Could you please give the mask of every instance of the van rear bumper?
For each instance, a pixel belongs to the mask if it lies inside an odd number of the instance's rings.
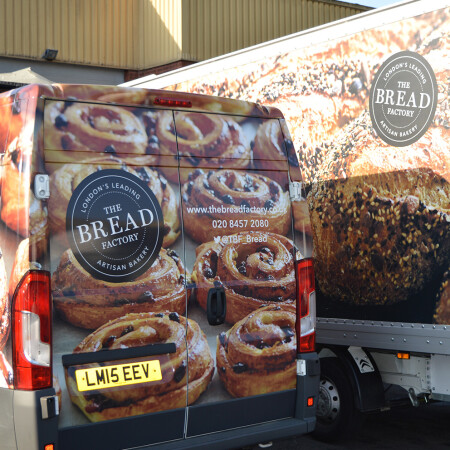
[[[2,450],[22,450],[39,449],[44,448],[46,444],[56,444],[58,440],[58,415],[51,418],[44,419],[42,413],[41,398],[54,396],[56,391],[52,388],[36,391],[25,391],[0,388],[0,404],[2,407],[2,419],[0,422],[0,440]]]
[[[305,419],[301,420],[292,418],[279,420],[267,423],[250,426],[240,429],[229,430],[185,439],[162,444],[161,443],[149,446],[139,447],[140,450],[159,448],[163,450],[180,449],[212,449],[227,449],[245,446],[279,439],[287,439],[310,432],[314,429],[316,420],[315,417]]]
[[[297,375],[297,388],[250,397],[237,398],[219,402],[193,405],[189,407],[130,417],[114,420],[63,428],[59,429],[59,448],[66,450],[77,450],[81,448],[89,448],[94,442],[97,449],[108,450],[168,448],[166,449],[209,448],[227,448],[240,447],[276,439],[284,439],[312,432],[316,422],[315,416],[319,381],[319,362],[317,352],[298,355],[298,361],[303,361],[305,370]],[[187,437],[183,432],[187,422]],[[308,398],[312,399],[313,405],[308,405]]]

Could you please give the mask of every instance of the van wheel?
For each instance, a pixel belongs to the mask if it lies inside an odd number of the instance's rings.
[[[351,384],[341,364],[337,358],[330,357],[321,359],[320,362],[321,373],[320,377],[319,396],[317,404],[316,420],[316,427],[313,435],[316,439],[328,442],[337,441],[344,439],[357,432],[361,424],[362,417],[360,412],[356,409]]]

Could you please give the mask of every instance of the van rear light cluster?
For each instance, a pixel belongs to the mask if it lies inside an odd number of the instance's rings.
[[[155,98],[153,104],[158,106],[173,107],[182,107],[187,108],[192,107],[192,102],[190,101],[176,99],[162,98]]]
[[[297,318],[296,322],[297,344],[297,349],[298,353],[311,352],[315,351],[315,335],[316,313],[316,305],[315,286],[313,260],[310,257],[296,262],[297,292]]]
[[[33,390],[47,388],[52,386],[52,353],[51,349],[52,339],[52,315],[50,289],[50,276],[48,272],[40,271],[29,271],[22,279],[18,285],[13,297],[13,314],[12,329],[14,385],[16,389]]]

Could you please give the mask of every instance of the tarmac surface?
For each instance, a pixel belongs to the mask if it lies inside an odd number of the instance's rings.
[[[450,449],[450,403],[442,402],[437,402],[415,408],[411,406],[394,408],[385,412],[367,415],[359,432],[349,439],[338,444],[326,443],[316,441],[309,435],[293,439],[273,442],[269,450],[288,450],[293,449],[300,450],[343,450],[352,449],[365,450],[376,449],[419,450]],[[252,446],[245,449],[259,450],[260,446]]]

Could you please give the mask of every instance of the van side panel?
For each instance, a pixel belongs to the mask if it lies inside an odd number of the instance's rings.
[[[317,300],[320,330],[326,329],[326,335],[319,332],[318,340],[326,340],[332,335],[344,345],[345,339],[341,332],[350,326],[347,319],[357,320],[361,330],[372,327],[367,321],[378,322],[370,338],[358,344],[369,346],[385,322],[396,323],[392,341],[404,348],[413,348],[408,332],[399,329],[404,322],[424,324],[421,342],[425,347],[431,336],[444,333],[450,321],[449,304],[450,226],[450,156],[448,122],[448,23],[450,12],[447,2],[436,2],[435,10],[426,2],[412,2],[396,8],[377,11],[351,21],[356,28],[352,33],[345,22],[266,44],[271,56],[256,60],[258,51],[224,57],[229,68],[223,70],[222,62],[205,62],[193,67],[179,74],[181,82],[166,89],[222,95],[261,102],[266,105],[276,104],[285,114],[290,127],[308,195],[306,205],[311,221],[305,232],[313,245],[318,292]],[[448,349],[438,345],[434,350],[447,353]],[[154,83],[165,84],[163,77]],[[175,73],[166,79],[174,80]]]
[[[6,450],[15,450],[17,449],[15,437],[14,428],[14,409],[13,405],[14,397],[14,392],[12,389],[0,388],[0,403],[2,406],[2,419],[0,422],[0,442],[2,443],[2,447]]]
[[[44,418],[41,399],[50,396],[54,396],[54,388],[36,391],[28,391],[14,390],[14,429],[16,437],[18,449],[39,449],[48,444],[53,444],[57,445],[58,437],[58,415],[48,418]]]
[[[0,301],[0,388],[13,388],[12,358],[11,360],[12,344],[9,338],[11,323],[11,304],[12,298],[18,278],[16,274],[16,254],[20,243],[28,234],[28,222],[29,210],[28,206],[29,188],[29,181],[31,150],[30,145],[27,152],[22,150],[21,137],[28,133],[28,140],[33,132],[33,120],[31,120],[31,128],[26,132],[23,127],[27,118],[28,98],[19,98],[19,94],[3,94],[1,109],[2,118],[1,127],[2,150],[1,183],[0,214],[1,219],[0,226],[0,267],[3,293],[3,297]]]

